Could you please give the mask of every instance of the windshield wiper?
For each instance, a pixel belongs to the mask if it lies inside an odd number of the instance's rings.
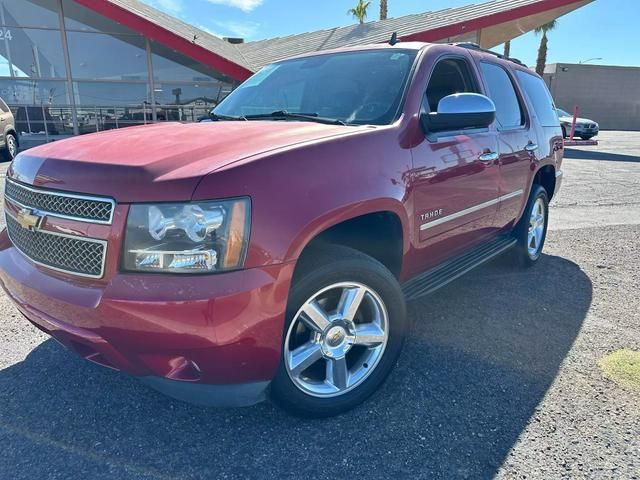
[[[243,118],[247,120],[270,119],[298,119],[316,122],[319,123],[335,125],[347,125],[344,121],[337,119],[321,117],[316,113],[289,112],[286,110],[280,110],[269,113],[248,115]]]
[[[218,114],[211,112],[210,111],[209,116],[212,121],[221,121],[225,120],[232,121],[247,121],[247,118],[243,116],[234,116]]]

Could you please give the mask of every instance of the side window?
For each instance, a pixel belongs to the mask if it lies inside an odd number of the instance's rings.
[[[525,121],[524,115],[517,95],[512,82],[506,71],[501,66],[485,62],[481,62],[481,69],[486,81],[489,96],[494,102],[496,106],[496,118],[501,127],[506,129],[513,128],[524,125]]]
[[[555,112],[555,106],[551,95],[545,83],[541,78],[525,72],[518,70],[516,75],[522,87],[529,99],[541,125],[544,126],[558,126],[559,122]]]
[[[426,92],[424,109],[432,112],[436,112],[440,100],[445,97],[457,93],[477,93],[478,91],[476,84],[466,61],[460,58],[447,58],[438,62],[435,66],[427,87]]]

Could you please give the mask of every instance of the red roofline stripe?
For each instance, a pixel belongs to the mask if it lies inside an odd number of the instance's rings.
[[[514,9],[480,17],[475,19],[441,27],[401,37],[401,41],[414,41],[431,42],[478,30],[525,17],[583,1],[584,0],[543,0],[536,3],[514,8]]]
[[[236,80],[243,81],[253,74],[251,70],[199,45],[193,43],[121,6],[113,4],[108,0],[73,0],[77,3],[119,23],[187,56],[196,60]],[[457,23],[400,37],[404,41],[416,41],[431,42],[478,30],[572,4],[581,2],[584,0],[542,0],[535,3]]]
[[[193,43],[137,15],[133,12],[127,10],[106,0],[73,0],[76,2],[98,13],[156,41],[204,64],[234,79],[242,81],[251,76],[254,72],[223,57],[199,45]]]

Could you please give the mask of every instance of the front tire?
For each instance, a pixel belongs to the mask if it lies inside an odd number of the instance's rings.
[[[388,269],[374,259],[355,250],[340,246],[327,246],[306,254],[297,269],[288,302],[280,367],[271,385],[271,397],[275,403],[294,414],[306,417],[326,417],[340,414],[363,402],[379,388],[395,365],[406,337],[407,325],[404,296],[396,279]]]
[[[520,266],[527,268],[532,266],[540,259],[546,238],[548,223],[548,205],[549,201],[547,192],[541,185],[533,185],[527,205],[520,221],[514,230],[514,235],[518,243],[514,249],[515,262]]]
[[[18,152],[18,145],[17,138],[11,133],[7,133],[5,137],[5,147],[0,153],[2,160],[6,161],[10,161],[14,159]]]

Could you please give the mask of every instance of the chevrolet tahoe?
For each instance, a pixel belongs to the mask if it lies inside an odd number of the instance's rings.
[[[542,79],[520,63],[473,46],[392,42],[316,53],[275,62],[245,81],[211,112],[211,121],[193,124],[164,123],[89,134],[33,148],[16,156],[7,173],[4,209],[7,226],[0,235],[0,282],[26,319],[87,360],[140,378],[152,387],[178,399],[204,405],[247,406],[268,398],[294,414],[317,417],[339,414],[359,404],[377,390],[395,365],[409,330],[405,301],[430,293],[498,254],[509,255],[514,265],[529,267],[540,261],[547,231],[549,201],[558,191],[562,178],[563,137],[553,101]]]

